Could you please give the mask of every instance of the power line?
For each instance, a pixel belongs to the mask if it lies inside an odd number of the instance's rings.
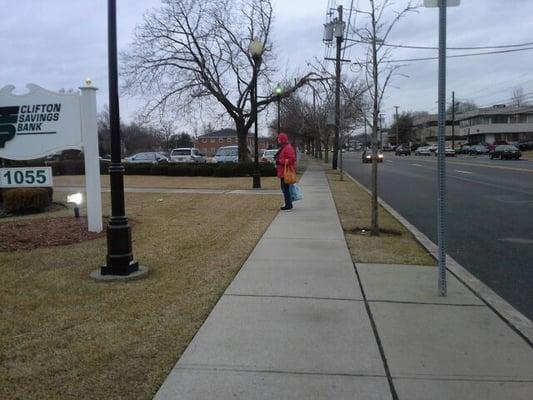
[[[494,45],[480,46],[458,47],[447,47],[446,50],[485,50],[494,49],[517,48],[522,47],[529,46],[533,45],[533,42],[527,42],[523,43],[506,45]],[[428,50],[437,50],[440,48],[431,46],[411,45],[406,45],[383,43],[379,43],[380,46],[392,47],[397,48],[415,49]],[[356,42],[354,43],[370,44],[373,42],[369,41],[353,39],[347,39],[347,41]],[[350,48],[356,44],[345,46]]]
[[[526,47],[528,48],[523,48],[508,50],[493,51],[489,52],[471,53],[455,55],[449,55],[445,58],[461,58],[477,56],[485,55],[498,54],[517,52],[522,51],[533,50],[533,47]],[[383,60],[382,63],[396,63],[405,62],[422,61],[437,60],[439,57],[426,57],[422,58],[401,59],[397,60]]]

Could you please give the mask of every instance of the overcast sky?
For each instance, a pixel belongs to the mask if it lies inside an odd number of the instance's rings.
[[[76,88],[89,76],[100,89],[98,98],[99,108],[107,102],[107,69],[106,0],[0,0],[2,15],[0,34],[2,45],[2,61],[0,69],[0,86],[15,84],[17,93],[25,93],[25,84],[31,82],[52,90]],[[530,21],[533,14],[533,2],[526,0],[462,0],[462,6],[448,9],[448,47],[459,47],[503,45],[533,41],[533,25]],[[533,93],[533,50],[527,51],[448,60],[448,93],[454,90],[458,99],[470,99],[481,105],[490,105],[504,102],[510,99],[514,87],[521,85],[526,93]],[[307,61],[324,57],[325,49],[322,38],[328,4],[336,2],[325,0],[273,0],[275,19],[273,30],[279,67],[283,70],[305,72]],[[425,111],[436,112],[437,82],[437,61],[409,62],[399,71],[408,77],[399,76],[395,79],[386,96],[382,111],[390,122],[396,104],[401,111]],[[421,8],[400,22],[392,33],[388,41],[394,44],[436,46],[438,42],[438,13],[436,9]],[[159,6],[160,0],[125,1],[118,0],[119,51],[126,50],[135,26],[141,23],[145,10]],[[142,103],[139,99],[121,97],[121,117],[126,120],[131,120]],[[437,50],[421,50],[395,49],[393,59],[437,56]],[[360,44],[346,52],[346,56],[354,60],[363,53]],[[363,9],[368,9],[368,0],[356,0],[352,3]],[[448,53],[453,54],[473,53],[485,50],[461,50]],[[407,1],[396,0],[393,9],[400,9]],[[351,0],[337,0],[336,4],[350,6]],[[355,22],[358,27],[365,21],[360,14]],[[343,72],[356,76],[346,65]]]

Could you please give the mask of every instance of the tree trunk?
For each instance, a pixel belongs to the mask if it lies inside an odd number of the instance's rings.
[[[239,162],[245,162],[249,160],[249,151],[247,142],[248,136],[248,132],[245,125],[245,121],[235,121],[238,140],[238,152]]]

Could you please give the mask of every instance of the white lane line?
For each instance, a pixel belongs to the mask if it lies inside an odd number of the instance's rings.
[[[469,171],[458,170],[454,170],[454,172],[465,174],[472,175],[473,173]]]
[[[422,165],[421,164],[411,163],[413,164],[408,164],[412,166],[417,166],[422,167]]]
[[[386,160],[387,163],[391,163],[392,165],[393,161],[387,160]]]

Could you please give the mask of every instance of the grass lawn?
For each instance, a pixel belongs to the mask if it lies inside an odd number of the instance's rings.
[[[2,279],[0,294],[0,399],[6,399],[151,399],[183,351],[239,269],[277,212],[281,200],[273,196],[222,195],[126,194],[128,216],[134,221],[133,237],[135,258],[152,270],[144,280],[116,283],[93,282],[88,275],[103,263],[106,253],[105,238],[71,245],[0,254],[0,272]],[[52,213],[53,216],[71,215],[71,209]],[[105,210],[109,210],[109,194],[103,194]],[[10,219],[0,219],[0,225]]]
[[[530,151],[523,151],[522,154],[522,158],[525,159],[533,160],[533,150],[528,150]]]
[[[214,189],[235,190],[252,189],[252,177],[235,177],[231,178],[209,177],[180,177],[160,176],[124,175],[124,182],[126,188],[154,188],[177,189]],[[54,186],[58,187],[61,186],[85,186],[85,176],[79,175],[77,176],[54,176]],[[279,179],[275,177],[261,177],[262,189],[279,189]],[[102,188],[109,188],[109,176],[102,174],[101,179]]]
[[[409,231],[387,212],[383,208],[379,207],[379,220],[380,228],[386,232],[375,238],[368,233],[362,235],[361,230],[370,228],[371,212],[371,196],[359,187],[349,179],[345,177],[344,181],[340,181],[340,176],[338,172],[330,169],[326,172],[342,225],[354,262],[370,263],[429,265],[436,265],[434,258],[419,244]]]

